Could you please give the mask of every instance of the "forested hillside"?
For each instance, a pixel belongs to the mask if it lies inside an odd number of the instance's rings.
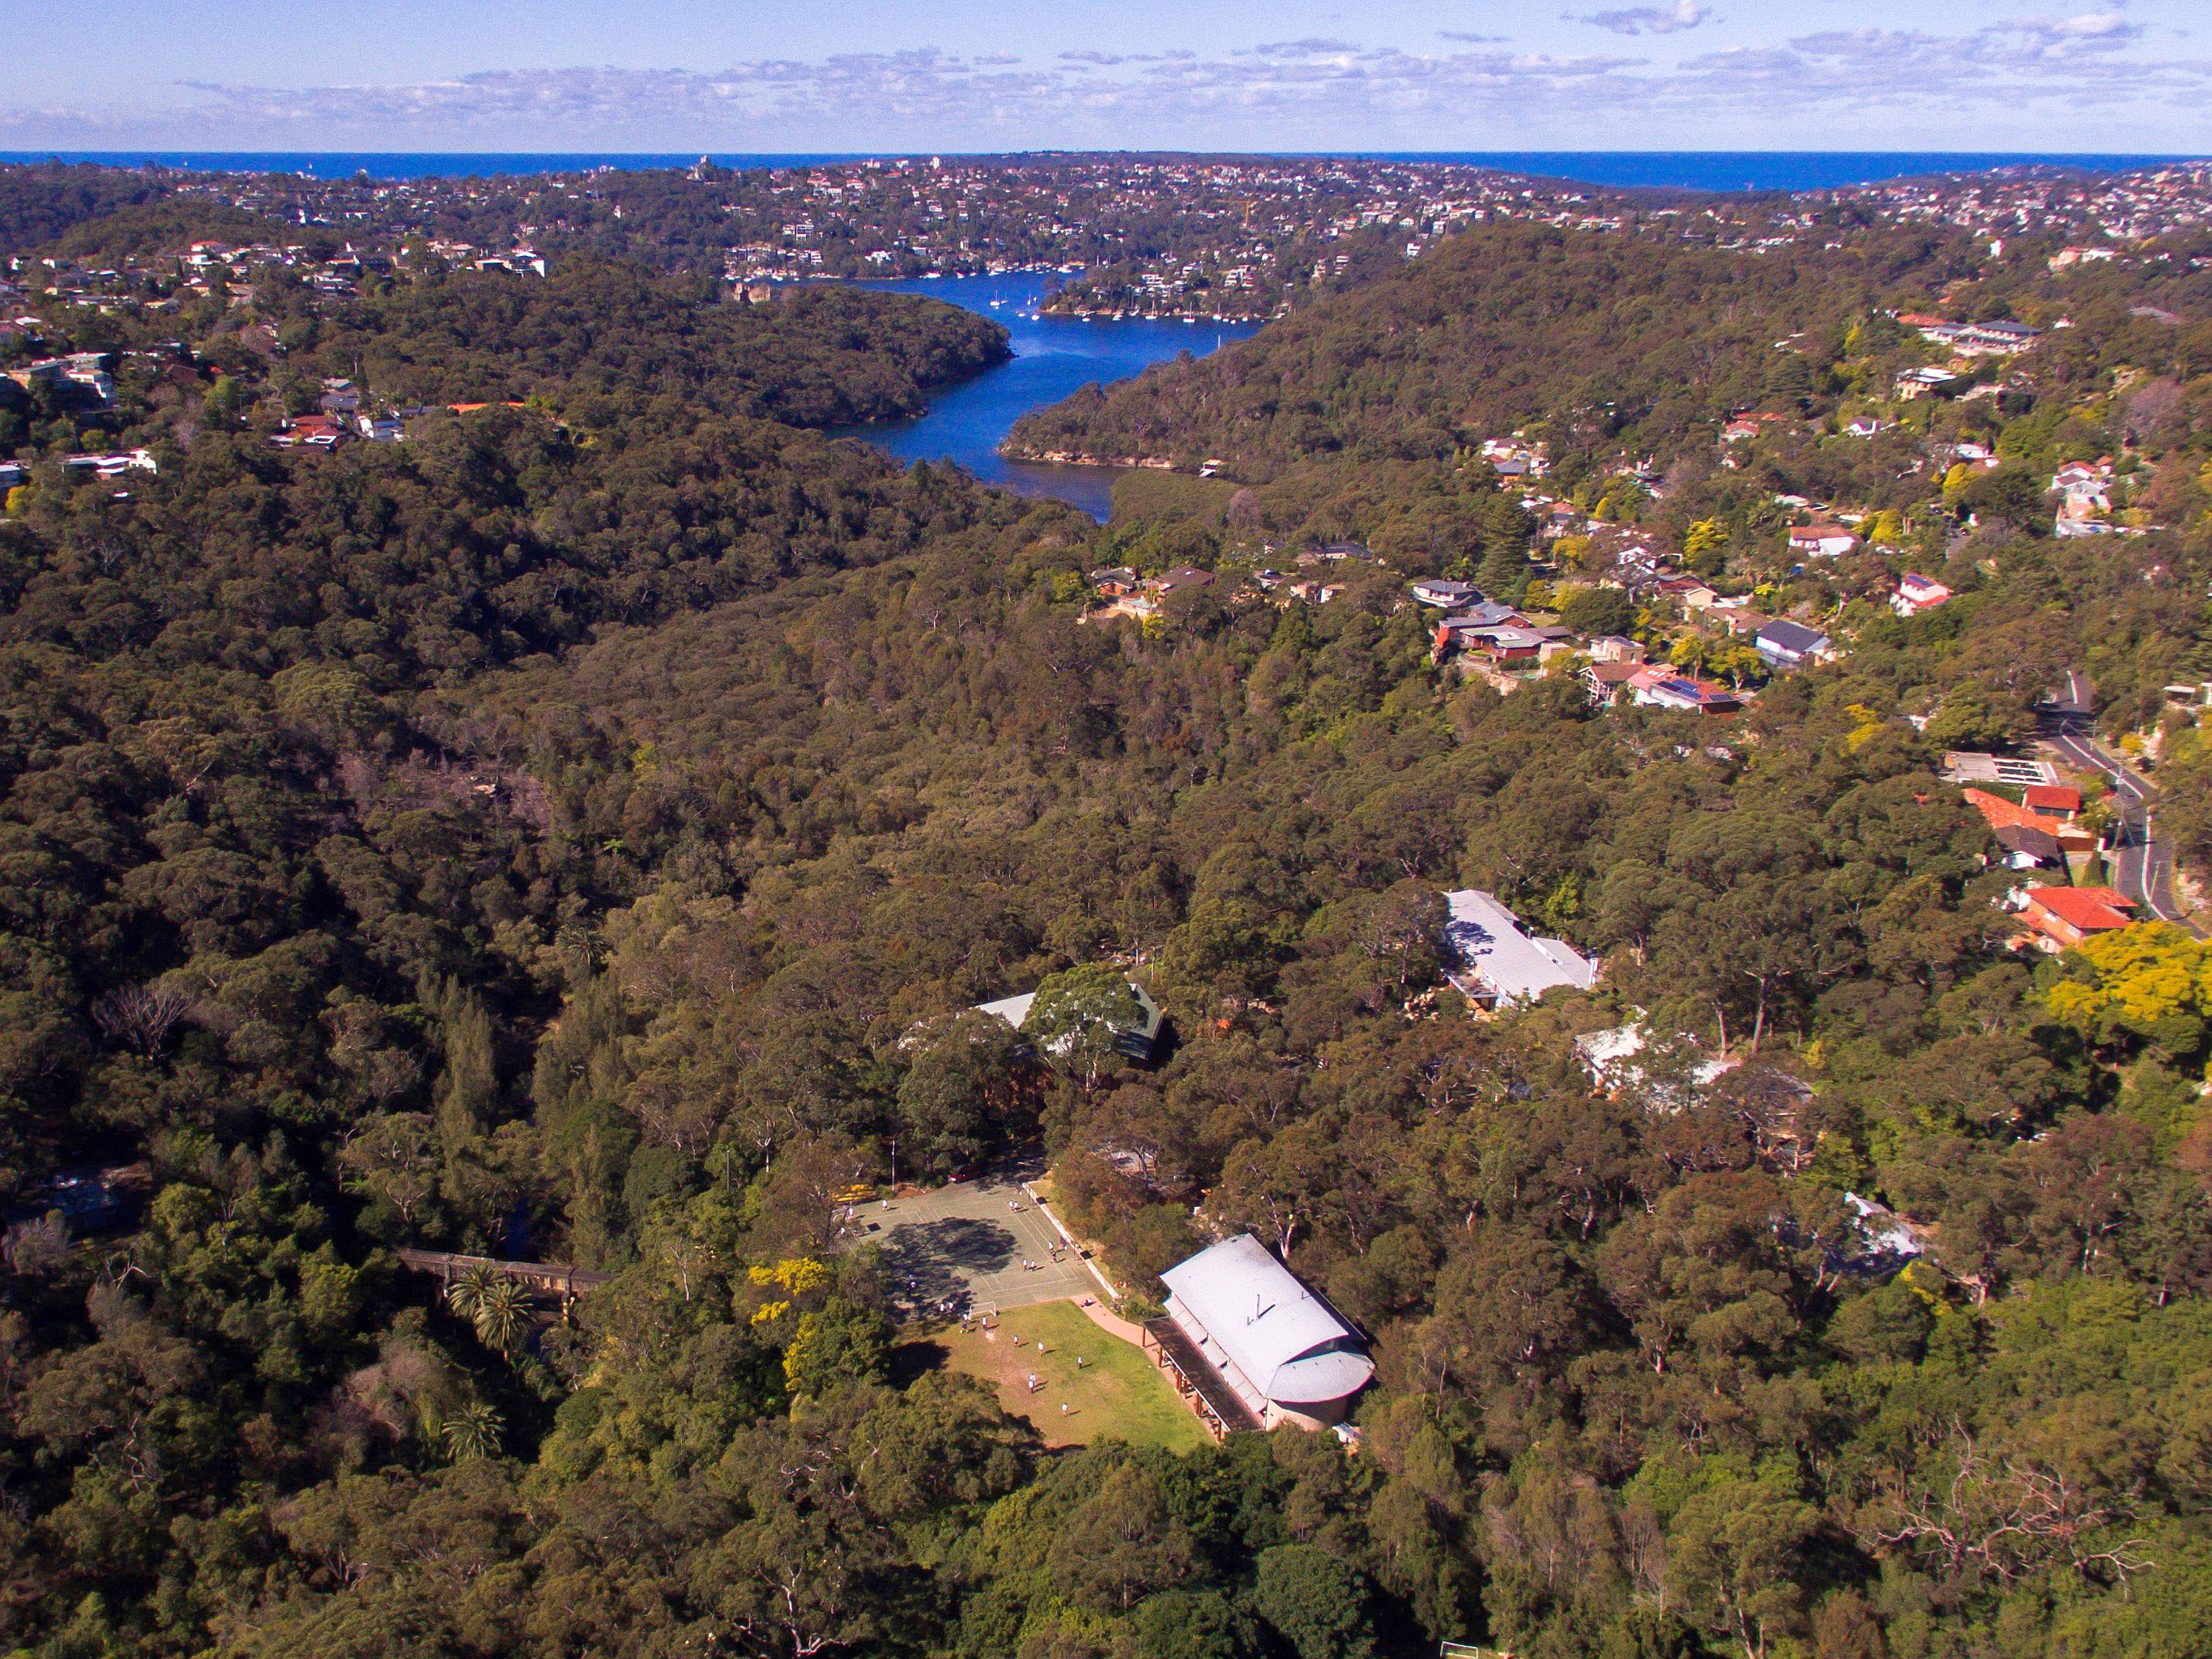
[[[1134,380],[1087,392],[1017,424],[1009,453],[1167,459],[1188,468],[1215,457],[1237,478],[1265,482],[1302,462],[1338,455],[1365,463],[1444,458],[1502,433],[1527,427],[1564,452],[1620,447],[1639,455],[1671,456],[1741,409],[1814,405],[1863,386],[1825,370],[1843,359],[1899,359],[1911,332],[1869,314],[1903,298],[1930,304],[1958,285],[1975,314],[2012,316],[2015,305],[2092,302],[2098,315],[2091,349],[2129,363],[2180,355],[2192,374],[2212,364],[2212,330],[2202,315],[2211,281],[2193,266],[2098,282],[2075,277],[2063,289],[2017,270],[1991,278],[1975,245],[1962,234],[1881,229],[1833,252],[1798,246],[1757,253],[1504,225],[1457,236],[1369,285],[1305,303],[1259,336],[1205,358],[1156,366]],[[2193,327],[2130,313],[2150,301],[2184,306]]]
[[[920,413],[926,390],[972,374],[1007,356],[1005,329],[969,313],[916,299],[827,286],[792,290],[770,305],[717,304],[716,280],[664,278],[631,266],[580,259],[559,264],[544,282],[473,279],[405,284],[284,331],[286,347],[325,373],[361,374],[398,402],[484,401],[538,396],[592,420],[595,400],[621,399],[623,417],[636,418],[639,401],[666,397],[686,408],[814,424],[851,422]]]
[[[1317,341],[1400,339],[1430,264],[1047,425],[1145,434],[1155,453],[1234,456],[1252,483],[1144,478],[1112,527],[800,428],[886,404],[991,356],[994,334],[939,307],[846,295],[747,312],[622,268],[444,279],[330,301],[283,285],[171,313],[185,374],[121,370],[112,410],[41,389],[18,414],[27,477],[0,518],[0,1641],[42,1655],[912,1655],[982,1659],[1364,1659],[1480,1640],[1528,1659],[2183,1659],[2212,1632],[2211,950],[2182,928],[2144,923],[2052,956],[2016,948],[2004,848],[1938,765],[1953,735],[2013,742],[2067,668],[2095,673],[2106,735],[2154,741],[2173,812],[2203,814],[2201,738],[2166,686],[2206,677],[2212,396],[2193,324],[2148,325],[2107,272],[2058,352],[1860,443],[1833,422],[1926,353],[1872,320],[1951,252],[1879,278],[1861,248],[1802,262],[1477,237],[1463,256],[1528,270],[1424,300],[1438,339],[1500,338],[1483,295],[1506,280],[1522,366],[1454,349],[1401,382]],[[1358,1445],[1290,1428],[1180,1456],[1108,1440],[1066,1450],[913,1342],[872,1249],[840,1235],[840,1193],[887,1176],[931,1181],[1026,1149],[1143,1312],[1164,1269],[1219,1232],[1249,1229],[1372,1336]],[[1546,428],[1577,509],[1846,641],[1725,720],[1595,700],[1567,671],[1494,687],[1445,663],[1407,575],[1487,569],[1486,586],[1604,593],[1614,623],[1659,641],[1681,616],[1600,583],[1596,534],[1552,540],[1468,441],[1611,401],[1620,427]],[[1445,979],[1442,890],[1469,884],[1605,962],[1598,985],[1483,1018]],[[1139,1066],[1083,1024],[1037,1048],[970,1005],[1041,984],[1073,1000],[1135,974],[1169,1013],[1168,1052]],[[1792,568],[1775,494],[1891,489],[1898,551]],[[324,453],[270,443],[341,376],[376,400],[491,403]],[[409,1272],[407,1247],[568,1263],[610,1277],[546,1318],[503,1282]],[[2034,475],[2081,443],[2129,459],[2106,536],[2062,538]],[[1136,622],[1100,617],[1088,573],[1200,561],[1216,574]],[[1325,532],[1373,542],[1310,600],[1234,578]],[[1271,409],[1241,449],[1200,390],[1265,368]],[[1908,446],[1978,433],[2005,449],[1974,477],[1905,472]],[[1708,411],[1749,398],[1799,422],[1719,461]],[[1896,615],[1891,565],[1925,556],[1958,589],[1940,610]],[[71,1223],[67,1179],[111,1182],[128,1219]],[[1600,1077],[1577,1040],[1633,1027],[1638,1064]],[[156,468],[70,466],[92,439],[146,446]],[[161,351],[154,319],[106,349]]]

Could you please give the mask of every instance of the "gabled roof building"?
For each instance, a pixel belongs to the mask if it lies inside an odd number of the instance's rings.
[[[1287,1423],[1316,1429],[1335,1424],[1376,1373],[1361,1334],[1249,1234],[1241,1234],[1191,1256],[1160,1275],[1169,1291],[1166,1316],[1264,1428]]]
[[[2041,949],[2054,952],[2079,945],[2093,935],[2129,927],[2136,901],[2108,887],[2032,886],[2025,890],[2022,918]]]

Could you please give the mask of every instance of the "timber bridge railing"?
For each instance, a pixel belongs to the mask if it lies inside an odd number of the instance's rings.
[[[582,1269],[568,1264],[527,1262],[402,1247],[393,1252],[402,1264],[414,1270],[438,1275],[442,1284],[449,1284],[466,1272],[487,1270],[521,1283],[543,1294],[558,1297],[564,1306],[581,1292],[608,1282],[614,1275],[606,1272]]]

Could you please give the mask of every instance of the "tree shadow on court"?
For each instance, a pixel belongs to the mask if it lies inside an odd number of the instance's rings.
[[[970,1276],[1001,1271],[1013,1262],[1018,1242],[1012,1231],[996,1222],[975,1218],[948,1218],[899,1228],[883,1246],[882,1263],[894,1296],[912,1310],[932,1310],[948,1302],[956,1310],[965,1311],[969,1304],[969,1282]]]

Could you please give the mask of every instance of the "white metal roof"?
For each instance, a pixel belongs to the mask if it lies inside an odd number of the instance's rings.
[[[1468,971],[1479,978],[1504,1001],[1534,997],[1559,985],[1587,989],[1595,984],[1597,967],[1562,941],[1528,936],[1516,916],[1492,895],[1474,889],[1444,894],[1449,914],[1445,939]]]
[[[1145,1059],[1158,1039],[1164,1022],[1164,1013],[1144,988],[1132,981],[1127,984],[1139,1006],[1142,1024],[1126,1029],[1116,1028],[1117,1046],[1138,1059]],[[1037,993],[1034,990],[975,1006],[974,1012],[997,1016],[1018,1032],[1024,1030],[1030,1016]],[[1046,1046],[1057,1052],[1065,1050],[1071,1039],[1065,1035]]]
[[[976,1006],[975,1012],[998,1017],[1018,1032],[1025,1023],[1036,994],[1035,990]]]
[[[1209,1358],[1225,1359],[1271,1401],[1293,1406],[1345,1400],[1372,1377],[1375,1367],[1361,1348],[1359,1334],[1286,1269],[1249,1233],[1224,1241],[1173,1267],[1161,1275],[1180,1310],[1202,1327]]]

